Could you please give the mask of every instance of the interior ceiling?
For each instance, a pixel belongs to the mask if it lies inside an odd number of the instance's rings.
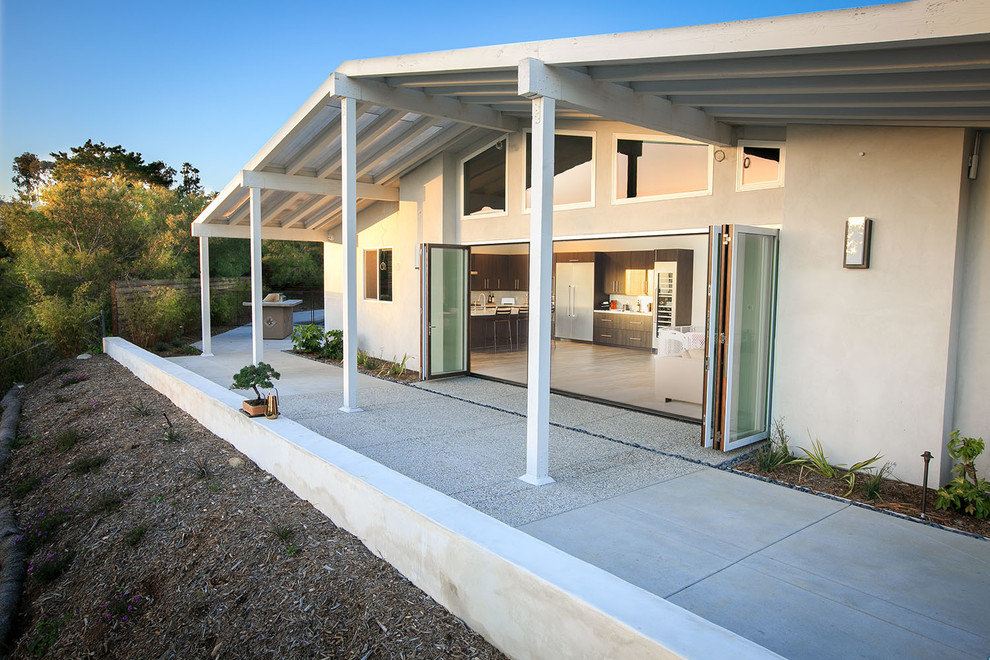
[[[554,64],[589,76],[592,80],[620,85],[640,95],[653,95],[680,107],[697,108],[716,121],[744,131],[747,126],[782,127],[792,123],[971,127],[990,128],[990,34],[978,34],[960,38],[779,51],[601,62],[587,61]],[[463,155],[494,140],[501,132],[395,108],[358,103],[357,172],[359,181],[395,187],[400,176],[445,150]],[[454,100],[465,107],[483,106],[517,119],[523,128],[530,124],[531,100],[518,95],[516,66],[355,77],[404,90],[413,90],[430,98]],[[340,178],[340,100],[331,99],[288,139],[278,142],[253,170],[323,179]],[[264,190],[261,203],[263,227],[295,228],[325,233],[340,223],[340,197]],[[228,189],[199,221],[237,227],[249,223],[247,188]],[[560,102],[557,119],[603,120]],[[359,211],[376,202],[358,200]]]

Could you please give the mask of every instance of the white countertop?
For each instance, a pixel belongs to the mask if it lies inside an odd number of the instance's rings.
[[[650,317],[653,315],[652,312],[638,312],[634,311],[614,310],[608,309],[610,310],[593,310],[596,312],[594,313],[611,314],[636,315]]]

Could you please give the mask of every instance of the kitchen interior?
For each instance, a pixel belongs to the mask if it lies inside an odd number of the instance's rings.
[[[707,233],[668,236],[558,241],[554,243],[551,386],[554,390],[688,419],[700,420],[703,387],[705,295],[707,280]],[[471,305],[470,343],[472,373],[522,384],[526,383],[528,326],[528,244],[472,246],[470,271]]]

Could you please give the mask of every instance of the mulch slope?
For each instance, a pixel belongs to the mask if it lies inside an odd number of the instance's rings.
[[[878,499],[869,499],[862,486],[862,479],[858,479],[855,491],[847,495],[848,485],[845,481],[825,478],[818,474],[794,465],[779,467],[770,473],[763,473],[756,462],[751,460],[735,466],[733,468],[818,492],[839,497],[920,519],[923,487],[892,479],[884,480]],[[928,488],[926,520],[947,527],[990,538],[990,520],[981,520],[959,511],[939,510],[935,509],[936,489]]]
[[[34,548],[15,638],[7,651],[11,657],[218,658],[502,658],[498,651],[343,530],[108,357],[99,355],[88,361],[67,360],[26,388],[19,440],[31,439],[14,450],[2,483]],[[168,440],[165,412],[178,439]],[[80,375],[88,379],[66,385]]]

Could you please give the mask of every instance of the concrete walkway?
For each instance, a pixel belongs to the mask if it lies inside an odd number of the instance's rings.
[[[358,384],[361,413],[341,413],[341,369],[281,352],[290,342],[265,341],[265,359],[283,374],[278,383],[283,414],[327,437],[790,658],[879,657],[902,658],[990,658],[990,628],[985,620],[990,598],[990,543],[770,484],[713,468],[733,457],[697,447],[697,426],[552,395],[550,471],[557,482],[537,488],[520,481],[525,459],[525,392],[522,388],[471,378],[401,385],[361,375]],[[233,373],[250,361],[249,330],[242,328],[213,339],[214,357],[174,357],[175,362],[222,385],[229,385]]]

